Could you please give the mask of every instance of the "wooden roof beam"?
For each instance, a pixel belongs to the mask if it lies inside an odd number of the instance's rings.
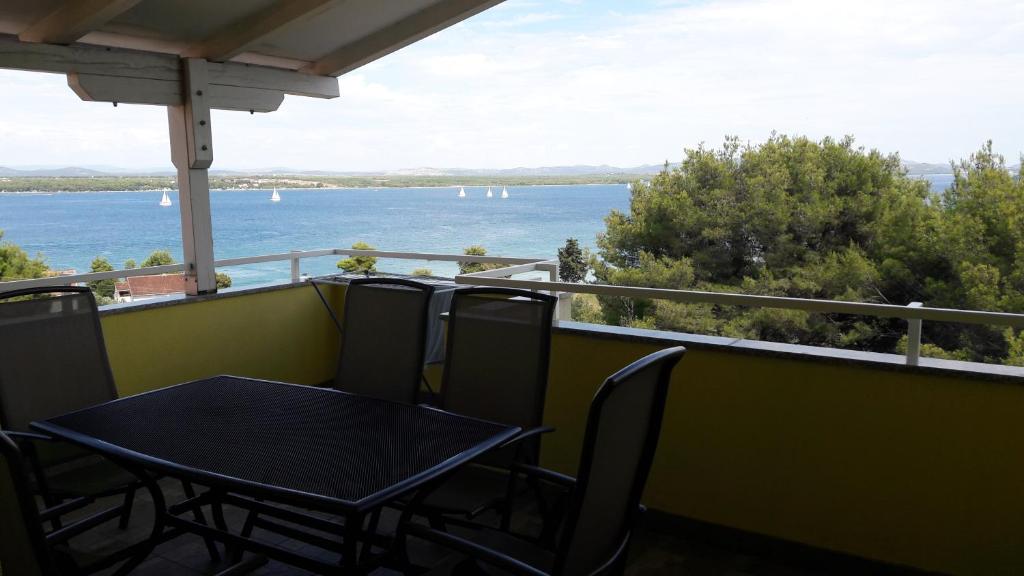
[[[70,44],[78,40],[90,32],[99,28],[111,20],[135,6],[141,0],[66,0],[61,6],[34,23],[18,35],[20,41],[59,44]]]
[[[133,94],[147,94],[155,100],[165,99],[174,89],[170,85],[181,81],[182,61],[178,56],[76,44],[68,47],[55,45],[20,42],[12,37],[0,35],[0,68],[5,68],[44,72],[125,78],[128,82],[108,82],[103,89],[99,90],[99,78],[72,79],[73,84],[89,85],[106,94],[112,95],[115,88],[130,87]],[[224,63],[209,63],[207,70],[210,84],[224,87],[275,91],[288,94],[319,98],[335,98],[339,96],[338,79],[327,76],[319,76],[275,68],[230,62]],[[166,84],[142,82],[144,80],[162,81]],[[122,98],[122,102],[133,102]]]
[[[498,4],[504,0],[443,0],[339,49],[304,68],[303,71],[318,75],[338,76],[415,42]]]
[[[202,42],[192,46],[186,51],[185,56],[203,58],[208,60],[221,62],[231,59],[286,26],[321,13],[340,0],[281,0],[266,9],[251,15],[214,34]]]

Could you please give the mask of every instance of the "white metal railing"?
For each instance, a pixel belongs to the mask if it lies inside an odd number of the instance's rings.
[[[279,261],[289,261],[291,265],[291,281],[301,281],[300,263],[301,259],[329,256],[371,256],[377,258],[502,264],[511,266],[535,263],[539,265],[544,263],[544,259],[516,258],[510,257],[403,252],[348,249],[343,248],[300,251],[215,260],[215,268],[221,268]],[[104,280],[151,275],[178,273],[185,272],[185,264],[172,264],[160,266],[56,276],[41,278],[0,282],[0,291],[59,285],[69,285]],[[552,278],[557,278],[557,272]]]
[[[301,259],[329,256],[369,256],[384,259],[461,262],[506,265],[502,268],[456,275],[454,281],[459,284],[528,289],[564,296],[579,293],[630,298],[659,299],[680,302],[790,309],[812,312],[898,318],[908,321],[907,364],[918,365],[920,357],[922,323],[926,321],[1009,326],[1024,329],[1024,314],[926,307],[917,301],[905,306],[898,305],[685,290],[558,282],[558,263],[554,260],[459,254],[427,253],[335,248],[216,260],[215,267],[220,268],[279,261],[290,261],[292,282],[301,281]],[[185,272],[185,264],[173,264],[164,266],[0,282],[0,291],[43,286],[64,285],[146,275]],[[559,298],[558,319],[570,320],[571,302],[570,298]],[[548,276],[548,280],[516,279],[509,276],[540,271]]]
[[[919,302],[912,302],[906,306],[818,299],[810,299],[686,290],[591,284],[566,283],[557,280],[557,261],[537,262],[534,269],[551,271],[551,280],[525,280],[508,278],[490,271],[456,275],[455,283],[481,286],[506,287],[545,291],[555,294],[564,293],[582,293],[629,298],[658,299],[680,302],[790,309],[810,312],[861,315],[905,319],[908,323],[908,340],[906,352],[906,364],[918,366],[920,359],[922,325],[925,320],[943,322],[1010,326],[1024,329],[1024,314],[925,307]],[[566,304],[560,301],[559,318],[565,319],[569,317],[565,312]],[[518,266],[516,272],[528,272],[525,266]]]

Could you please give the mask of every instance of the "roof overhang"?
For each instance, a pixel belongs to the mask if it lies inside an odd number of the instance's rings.
[[[502,2],[497,0],[4,0],[0,5],[0,68],[5,68],[66,74],[69,86],[84,100],[166,106],[172,162],[177,167],[186,289],[190,295],[216,291],[208,170],[213,160],[212,109],[270,112],[279,108],[285,94],[322,98],[339,97],[339,76]]]
[[[0,68],[7,68],[68,74],[71,87],[85,100],[166,105],[181,104],[182,59],[191,58],[208,60],[213,108],[264,111],[276,109],[284,93],[330,99],[338,96],[337,77],[498,4],[502,0],[256,0],[221,2],[206,0],[13,0],[0,4]]]

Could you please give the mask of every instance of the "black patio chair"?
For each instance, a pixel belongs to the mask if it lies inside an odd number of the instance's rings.
[[[53,534],[46,535],[42,528],[43,522],[62,513],[63,507],[38,510],[21,451],[6,433],[0,432],[0,525],[3,536],[0,540],[0,570],[4,575],[19,576],[76,576],[89,571],[80,569],[71,556],[62,539]],[[266,563],[266,557],[254,556],[218,572],[218,576],[225,576],[241,574],[257,568]],[[113,573],[117,576],[128,574],[144,560],[145,554],[126,557],[123,564]]]
[[[0,432],[0,514],[0,524],[3,528],[3,536],[0,540],[0,573],[29,576],[61,576],[43,534],[42,523],[19,449],[7,435]]]
[[[346,289],[343,319],[338,321],[315,281],[310,282],[331,314],[341,334],[342,344],[333,388],[346,392],[408,404],[416,403],[423,372],[429,306],[434,287],[424,283],[399,278],[358,278],[350,281]],[[268,503],[261,514],[254,509],[249,511],[240,533],[245,537],[250,536],[255,528],[288,535],[297,539],[310,538],[309,542],[324,542],[316,537],[304,534],[265,517],[281,511]],[[310,526],[324,526],[324,520],[303,512],[295,511],[288,514],[295,524]],[[341,523],[335,523],[338,530],[342,528]],[[237,549],[232,557],[239,558]]]
[[[52,527],[66,540],[114,518],[119,518],[120,527],[125,529],[130,519],[137,489],[141,486],[136,477],[112,462],[78,447],[27,431],[29,423],[116,399],[117,393],[105,346],[96,303],[92,292],[87,287],[49,286],[0,293],[0,427],[19,444],[30,465],[32,485],[46,507],[64,511],[48,517]],[[64,527],[62,516],[89,504],[98,498],[123,495],[123,503]],[[183,482],[187,496],[195,496],[190,483]],[[212,557],[220,558],[211,540],[208,544]]]
[[[632,528],[641,510],[640,500],[656,450],[672,369],[684,355],[685,348],[675,347],[654,353],[631,364],[608,378],[594,397],[590,408],[577,477],[573,478],[534,466],[518,466],[518,472],[566,490],[561,522],[550,526],[548,532],[556,542],[548,548],[496,531],[477,532],[472,539],[462,537],[411,521],[415,504],[406,511],[399,529],[399,544],[404,555],[405,538],[412,536],[442,545],[459,553],[433,569],[430,574],[455,574],[492,573],[481,569],[481,564],[496,568],[505,573],[530,576],[594,576],[620,574],[624,572]]]
[[[405,279],[375,278],[361,278],[351,280],[346,291],[341,330],[342,345],[334,384],[335,388],[343,391],[410,404],[415,403],[422,379],[429,306],[434,286]]]
[[[484,456],[475,463],[460,470],[421,504],[420,511],[426,511],[433,524],[439,527],[446,522],[471,522],[486,510],[500,511],[502,529],[509,529],[514,499],[523,487],[510,472],[512,464],[536,465],[539,456],[540,436],[554,429],[542,425],[550,356],[552,321],[557,298],[550,295],[515,289],[491,288],[468,288],[455,291],[450,310],[446,353],[439,405],[447,411],[519,427],[524,431],[505,449]]]

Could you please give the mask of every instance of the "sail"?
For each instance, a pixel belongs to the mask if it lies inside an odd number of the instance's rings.
[[[276,188],[274,188],[273,195],[272,193],[271,200],[273,202],[278,202],[282,199],[281,198]]]
[[[172,203],[166,190],[165,192],[164,190],[162,198],[159,203],[159,205],[164,207],[171,206]]]
[[[460,187],[458,195],[458,197],[462,198],[466,197],[466,193],[465,192],[464,187]]]
[[[492,190],[490,186],[488,186],[486,194],[486,197],[489,198],[493,197],[493,195]]]
[[[501,195],[501,198],[508,198],[509,196],[508,192],[506,187],[503,187]]]

